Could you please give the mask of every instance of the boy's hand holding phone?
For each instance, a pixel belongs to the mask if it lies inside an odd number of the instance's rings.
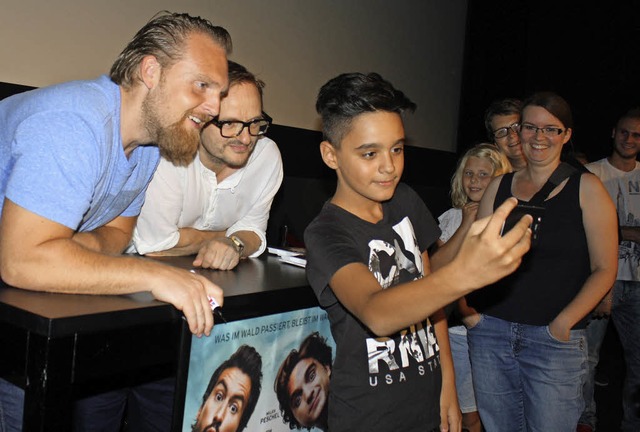
[[[523,255],[530,249],[532,233],[530,226],[532,222],[532,215],[524,214],[515,224],[513,228],[501,235],[506,220],[509,214],[517,205],[517,199],[509,198],[491,215],[474,222],[463,242],[454,263],[461,266],[461,272],[467,279],[468,286],[473,290],[486,286],[512,273],[520,265]]]

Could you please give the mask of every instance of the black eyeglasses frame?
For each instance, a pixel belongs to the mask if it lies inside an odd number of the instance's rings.
[[[245,128],[248,128],[249,134],[252,136],[263,136],[271,125],[273,120],[266,112],[262,111],[261,114],[261,118],[252,120],[248,122],[243,122],[238,120],[228,121],[220,121],[217,117],[211,120],[210,123],[216,126],[220,131],[221,136],[225,138],[234,138],[242,134]],[[222,130],[224,126],[231,124],[242,124],[242,126],[238,132],[234,135],[228,136],[223,134]],[[266,120],[267,123],[263,130],[261,130],[256,134],[251,133],[251,125],[258,123]]]

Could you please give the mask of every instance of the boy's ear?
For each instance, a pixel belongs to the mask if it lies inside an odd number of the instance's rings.
[[[140,77],[145,86],[150,90],[158,85],[161,75],[161,66],[156,57],[152,55],[146,55],[142,60],[139,65],[140,73]]]
[[[325,164],[332,169],[337,169],[338,165],[336,155],[336,150],[334,146],[330,142],[325,140],[320,143],[320,150],[322,158]]]

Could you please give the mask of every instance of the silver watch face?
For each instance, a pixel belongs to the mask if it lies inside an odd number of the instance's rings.
[[[243,252],[245,246],[243,242],[236,236],[229,236],[230,239],[234,245],[235,248],[238,253],[242,253],[242,250]]]

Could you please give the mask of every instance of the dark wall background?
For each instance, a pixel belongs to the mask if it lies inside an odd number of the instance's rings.
[[[618,116],[632,106],[640,106],[640,1],[560,1],[512,0],[476,1],[470,0],[468,4],[468,16],[457,150],[461,152],[475,143],[486,140],[482,115],[492,100],[505,97],[525,97],[537,90],[552,90],[564,97],[571,105],[575,124],[573,139],[574,147],[585,152],[591,161],[604,157],[609,154],[611,129]]]
[[[303,246],[303,232],[306,227],[320,211],[325,201],[333,196],[336,186],[336,173],[325,165],[320,156],[319,145],[322,139],[322,133],[283,125],[272,125],[266,134],[278,144],[283,162],[284,178],[280,189],[276,195],[271,209],[267,233],[268,245],[283,246]],[[419,194],[435,217],[450,208],[449,187],[450,178],[455,168],[456,155],[451,152],[406,145],[405,150],[405,167],[402,178],[403,182],[407,183]]]

